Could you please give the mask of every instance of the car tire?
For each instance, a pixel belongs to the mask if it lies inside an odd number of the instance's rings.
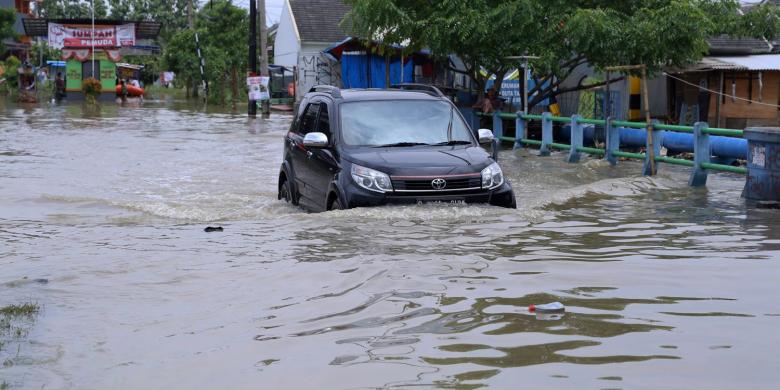
[[[284,200],[286,204],[287,203],[294,203],[292,194],[290,188],[289,181],[286,180],[282,182],[283,183],[279,186],[278,199],[280,200]]]
[[[340,210],[344,209],[338,197],[336,197],[331,203],[329,210]]]

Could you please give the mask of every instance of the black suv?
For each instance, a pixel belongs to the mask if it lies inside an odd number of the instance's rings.
[[[278,181],[278,197],[312,211],[321,211],[390,204],[451,203],[456,204],[483,203],[512,208],[517,207],[513,191],[494,158],[481,147],[479,143],[494,143],[491,130],[480,129],[476,138],[459,111],[438,89],[427,85],[403,84],[389,89],[340,89],[328,86],[316,86],[307,93],[301,101],[285,141],[284,157]]]

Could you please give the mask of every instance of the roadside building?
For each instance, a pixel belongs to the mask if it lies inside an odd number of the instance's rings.
[[[30,17],[30,0],[0,0],[0,8],[13,8],[16,13],[16,18],[12,29],[18,36],[16,39],[8,38],[2,41],[6,49],[6,53],[0,53],[0,59],[4,59],[8,56],[13,55],[22,60],[27,59],[29,51],[31,47],[31,38],[25,34],[22,21],[25,18]]]
[[[710,40],[709,54],[696,64],[685,69],[667,72],[669,116],[677,123],[690,124],[697,121],[706,121],[712,126],[732,128],[780,124],[780,52],[780,48],[775,45],[778,39],[771,41],[764,39],[715,37]]]
[[[280,66],[294,70],[296,82],[296,94],[299,98],[314,85],[323,84],[341,86],[341,70],[338,63],[324,54],[323,51],[335,43],[343,40],[348,36],[339,24],[350,8],[340,0],[285,0],[283,6],[273,45],[274,57],[274,65]]]
[[[117,83],[117,64],[122,58],[122,49],[135,49],[144,52],[149,48],[142,46],[137,46],[140,40],[151,40],[156,38],[160,30],[160,23],[148,21],[137,22],[116,20],[95,20],[93,35],[92,23],[91,19],[60,19],[24,18],[23,22],[25,33],[32,37],[47,37],[49,46],[61,50],[61,59],[65,61],[65,88],[69,99],[83,99],[82,86],[83,80],[93,77],[100,81],[102,89],[101,100],[114,100]]]

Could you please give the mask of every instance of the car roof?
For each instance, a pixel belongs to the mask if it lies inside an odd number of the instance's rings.
[[[446,99],[440,96],[436,96],[426,91],[418,91],[398,89],[385,89],[372,88],[368,89],[340,89],[341,98],[340,100],[344,102],[353,101],[386,100],[427,100],[436,101]],[[328,92],[316,92],[312,94],[318,95],[331,96]]]

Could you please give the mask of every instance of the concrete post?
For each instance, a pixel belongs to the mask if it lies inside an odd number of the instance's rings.
[[[579,120],[582,117],[579,115],[572,115],[571,120],[570,141],[571,147],[567,158],[567,162],[571,163],[575,163],[580,161],[580,152],[577,151],[577,148],[583,146],[583,127]]]
[[[696,122],[694,125],[694,164],[693,171],[690,176],[689,185],[694,187],[705,186],[707,179],[707,170],[702,165],[702,163],[709,163],[711,158],[711,152],[709,134],[705,134],[701,131],[708,127],[707,123],[703,122]]]
[[[522,117],[523,111],[517,112],[516,125],[516,133],[515,138],[514,149],[521,149],[524,147],[521,140],[527,137],[527,132],[526,121]]]
[[[605,121],[605,131],[606,135],[605,148],[606,149],[605,158],[611,165],[617,165],[617,158],[612,152],[619,150],[620,145],[619,128],[611,124],[611,117],[607,117]]]
[[[652,133],[653,147],[651,148],[646,145],[646,151],[652,150],[655,158],[656,157],[660,156],[661,147],[663,140],[664,132],[656,129],[656,125],[660,122],[657,120],[653,120]],[[646,155],[643,166],[643,175],[647,176],[651,176],[653,175],[651,163],[649,154]],[[655,169],[657,173],[657,164],[655,164]],[[647,131],[647,128],[644,129]]]
[[[475,135],[478,135],[478,129],[481,128],[481,121],[480,116],[479,116],[477,111],[473,109],[469,109],[470,113],[469,117],[471,122],[472,131],[473,131]]]
[[[747,167],[748,171],[744,195],[748,199],[762,201],[780,201],[780,127],[754,127],[744,130],[744,136],[748,141],[748,152]]]
[[[493,130],[494,138],[498,139],[500,144],[500,139],[503,135],[503,126],[502,119],[500,116],[501,112],[499,111],[494,111],[493,116]]]
[[[542,141],[539,152],[539,156],[550,156],[550,145],[553,141],[553,128],[552,115],[548,112],[544,112],[542,115]]]

